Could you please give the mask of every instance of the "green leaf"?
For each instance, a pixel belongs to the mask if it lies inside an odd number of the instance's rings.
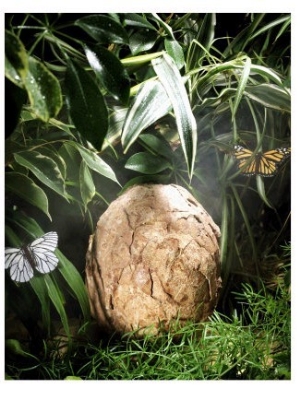
[[[50,334],[51,325],[50,306],[50,301],[46,285],[43,276],[39,276],[35,275],[29,282],[37,297],[38,297],[39,303],[41,307],[41,312],[43,324],[47,329],[48,330],[48,334]],[[38,234],[37,237],[39,236]]]
[[[69,142],[70,145],[76,148],[76,149],[89,167],[89,168],[102,175],[112,180],[120,185],[112,168],[105,162],[94,152],[83,147],[79,145],[74,142]]]
[[[45,213],[51,221],[51,217],[48,210],[48,199],[44,191],[39,187],[29,178],[25,175],[19,173],[11,172],[7,172],[5,178],[5,187],[7,191],[10,191],[26,201],[31,204],[35,206]]]
[[[91,172],[86,163],[83,159],[80,165],[79,176],[80,190],[82,199],[85,207],[86,209],[87,204],[92,200],[94,196],[96,191]]]
[[[25,80],[25,85],[32,108],[37,117],[46,122],[51,118],[56,116],[62,107],[62,96],[59,82],[55,76],[39,61],[29,56],[29,68]]]
[[[172,57],[176,65],[179,70],[183,67],[185,63],[185,59],[183,50],[180,44],[175,40],[173,40],[165,39],[164,43],[167,54],[171,57]]]
[[[164,157],[167,159],[172,160],[174,156],[174,154],[170,146],[169,142],[162,137],[155,136],[151,134],[140,134],[139,139],[143,142],[145,146],[148,150]]]
[[[151,14],[154,19],[169,36],[174,40],[176,40],[175,39],[171,26],[167,24],[167,23],[163,21],[157,13],[151,13]]]
[[[17,356],[30,357],[30,358],[33,357],[30,353],[28,353],[24,350],[22,345],[19,340],[15,339],[6,339],[5,342],[5,346],[6,352],[17,355]]]
[[[68,63],[65,78],[67,103],[69,107],[72,120],[75,126],[82,136],[91,143],[96,149],[100,150],[108,128],[108,111],[103,97],[98,87],[88,73],[76,63],[69,60]]]
[[[166,169],[172,167],[170,163],[165,159],[159,156],[154,155],[146,152],[141,152],[135,154],[129,158],[125,165],[125,168],[146,174],[155,174],[161,172]]]
[[[271,204],[267,198],[265,191],[264,181],[262,177],[258,175],[256,177],[256,181],[257,189],[258,193],[261,198],[269,208],[271,208],[275,210],[275,207]]]
[[[232,119],[234,119],[236,113],[239,105],[244,93],[244,91],[248,81],[251,68],[251,59],[247,56],[245,63],[238,86],[234,101],[232,113]]]
[[[15,84],[21,88],[24,88],[24,81],[26,77],[28,70],[28,58],[26,50],[21,41],[15,35],[8,31],[5,31],[5,76]]]
[[[130,83],[128,74],[122,64],[116,56],[111,52],[101,46],[96,46],[90,45],[84,47],[85,52],[90,65],[93,69],[97,77],[102,84],[116,99],[120,100],[123,104],[127,104],[129,96],[130,90]]]
[[[145,17],[138,14],[131,13],[128,13],[124,14],[124,23],[128,26],[133,26],[148,29],[157,31],[156,30],[156,29]]]
[[[152,61],[153,66],[171,101],[175,115],[179,135],[187,166],[190,179],[192,178],[196,155],[197,143],[197,128],[196,121],[193,115],[185,87],[179,72],[172,58],[165,53],[161,58]]]
[[[52,277],[51,274],[45,274],[43,277],[44,280],[48,291],[48,294],[55,308],[59,315],[64,329],[68,337],[70,337],[70,331],[69,326],[68,319],[65,308],[65,301],[64,296],[62,292],[58,286],[56,282]]]
[[[280,86],[282,86],[282,81],[278,75],[270,68],[265,67],[260,65],[256,65],[252,64],[251,67],[251,75],[256,74],[258,74],[263,77],[266,81],[269,80],[273,81],[275,83]]]
[[[214,39],[216,20],[216,13],[206,13],[203,19],[202,14],[197,14],[196,23],[198,27],[195,38],[194,39],[189,47],[187,58],[188,70],[195,68],[195,66],[202,65],[203,59],[210,53],[210,49]]]
[[[129,41],[129,45],[132,55],[136,55],[143,52],[149,51],[153,47],[156,42],[157,38],[157,33],[152,31],[151,31],[147,30],[141,31],[136,32],[131,35]]]
[[[40,154],[49,158],[53,160],[59,170],[61,176],[63,180],[63,182],[66,178],[66,173],[67,167],[66,163],[64,159],[59,153],[54,146],[40,146],[39,148],[39,152]]]
[[[59,168],[54,160],[36,151],[29,150],[31,151],[24,151],[14,154],[14,157],[17,163],[27,168],[44,184],[66,199],[67,201],[67,195],[65,191],[65,184]]]
[[[290,14],[285,14],[287,15],[281,16],[275,20],[273,20],[267,24],[263,24],[263,27],[258,30],[251,36],[250,40],[252,40],[256,37],[263,34],[263,33],[267,33],[273,28],[278,25],[283,24],[285,24],[288,20],[289,24],[291,20]]]
[[[111,43],[128,44],[128,38],[126,30],[117,22],[113,19],[107,16],[99,15],[89,15],[75,21],[75,25],[79,26],[100,44],[107,44]]]
[[[65,162],[66,164],[66,175],[68,180],[71,181],[75,182],[79,182],[79,168],[82,158],[76,148],[76,144],[72,145],[71,143],[76,143],[69,141],[65,141],[61,147],[60,148],[58,153]]]
[[[162,55],[164,53],[161,51],[157,52],[148,54],[139,55],[131,57],[127,57],[127,58],[121,60],[122,65],[128,67],[126,68],[135,69],[133,70],[138,69],[142,66],[146,64],[150,61]]]
[[[147,81],[141,88],[135,97],[134,101],[129,110],[123,127],[121,142],[125,153],[126,153],[130,147],[138,137],[141,132],[149,126],[168,113],[171,109],[171,103],[161,83],[157,81]]]
[[[290,113],[291,111],[291,97],[289,92],[275,85],[271,84],[262,84],[257,86],[248,86],[245,91],[244,94],[251,99],[263,105],[268,108]]]
[[[86,323],[90,318],[90,310],[88,297],[84,281],[82,277],[76,268],[63,254],[60,250],[56,250],[56,254],[60,262],[60,266],[58,270],[61,274],[70,288],[78,302],[82,311],[84,320]]]

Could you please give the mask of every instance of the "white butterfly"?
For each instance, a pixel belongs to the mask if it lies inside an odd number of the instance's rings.
[[[34,275],[34,269],[43,274],[49,273],[55,269],[59,261],[54,252],[57,246],[58,236],[56,232],[49,232],[27,245],[23,246],[20,248],[5,248],[5,269],[10,268],[10,276],[12,280],[19,282],[28,282]]]

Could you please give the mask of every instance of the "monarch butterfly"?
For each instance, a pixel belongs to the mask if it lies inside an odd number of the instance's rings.
[[[5,248],[5,269],[10,268],[10,275],[11,279],[17,282],[28,282],[34,275],[34,269],[43,274],[53,271],[56,267],[59,261],[54,252],[57,246],[58,236],[56,232],[49,232],[27,245],[25,245],[20,248]]]
[[[270,177],[274,176],[277,172],[278,166],[289,156],[291,152],[291,148],[279,148],[268,151],[264,153],[260,152],[255,154],[250,150],[243,147],[239,145],[234,145],[234,155],[238,162],[238,166],[242,174],[248,176],[256,175],[260,175],[266,177]]]

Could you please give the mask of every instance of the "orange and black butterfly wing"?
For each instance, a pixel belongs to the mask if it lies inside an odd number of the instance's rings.
[[[278,149],[271,150],[264,153],[261,156],[258,168],[258,174],[265,177],[270,177],[274,176],[277,172],[279,165],[281,164],[290,156],[291,150],[290,148],[276,148]]]
[[[250,150],[238,145],[234,146],[234,155],[238,162],[238,166],[242,174],[248,176],[256,175],[260,175],[264,177],[270,177],[274,176],[277,172],[278,166],[290,156],[291,150],[290,148],[279,148],[262,153],[260,152],[255,154]]]
[[[251,176],[255,174],[256,173],[257,165],[257,155],[255,156],[253,152],[250,150],[243,147],[239,145],[235,145],[234,148],[234,155],[238,162],[238,167],[242,175]]]

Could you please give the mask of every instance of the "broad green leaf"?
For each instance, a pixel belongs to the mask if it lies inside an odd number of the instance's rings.
[[[66,170],[67,178],[69,181],[78,182],[79,180],[79,168],[82,158],[76,148],[76,144],[72,145],[71,143],[75,143],[76,142],[67,141],[63,143],[58,152],[62,159],[65,161],[66,165]]]
[[[39,187],[29,178],[25,175],[19,173],[11,172],[7,172],[5,176],[5,189],[17,195],[29,203],[35,206],[45,213],[51,221],[51,217],[48,210],[48,199],[44,191]]]
[[[129,46],[132,54],[134,56],[143,52],[149,51],[153,47],[156,42],[157,38],[157,33],[152,31],[151,31],[147,30],[138,31],[134,33],[130,36],[129,42]]]
[[[103,97],[97,85],[88,73],[81,67],[77,63],[69,61],[68,64],[65,77],[66,93],[67,102],[70,110],[70,115],[75,126],[82,136],[91,143],[96,149],[100,150],[108,128],[108,111]]]
[[[21,41],[15,35],[8,31],[5,31],[5,76],[15,84],[20,87],[24,89],[24,81],[26,77],[28,70],[28,58],[26,50]]]
[[[91,172],[86,163],[84,160],[81,161],[79,172],[79,180],[81,196],[82,200],[86,209],[87,204],[92,200],[94,196],[96,191]]]
[[[25,85],[32,108],[37,117],[46,122],[51,118],[56,116],[62,107],[62,96],[59,82],[55,76],[39,61],[29,56],[29,68],[25,80]]]
[[[169,142],[162,137],[155,136],[151,134],[142,134],[139,136],[139,140],[143,142],[145,146],[148,150],[164,157],[167,159],[172,160],[174,156],[174,154],[170,146]]]
[[[141,152],[135,154],[129,158],[125,165],[125,168],[146,174],[155,174],[163,171],[168,168],[171,168],[171,165],[165,158],[158,156],[145,152]]]
[[[90,45],[88,46],[84,46],[85,53],[87,57],[88,61],[90,65],[94,71],[97,77],[102,84],[115,98],[119,100],[125,105],[128,101],[130,90],[130,84],[129,77],[127,72],[120,61],[114,54],[103,47],[99,46]]]
[[[44,184],[66,199],[67,201],[67,195],[65,191],[65,183],[57,164],[53,159],[46,156],[36,151],[29,150],[31,151],[24,151],[14,154],[15,161],[22,166],[27,168]]]
[[[101,175],[102,175],[110,179],[119,184],[119,183],[114,172],[110,166],[105,162],[94,152],[83,147],[73,142],[68,143],[75,148],[80,154],[88,166],[88,167]]]
[[[291,112],[291,97],[289,93],[281,88],[275,85],[271,84],[262,84],[257,86],[248,86],[245,91],[244,94],[252,100],[256,101],[268,108],[278,110],[284,112]]]
[[[56,250],[56,254],[60,262],[60,266],[58,270],[61,274],[70,288],[79,304],[82,311],[85,323],[90,319],[90,310],[88,297],[84,281],[81,275],[76,268],[63,254],[60,250]]]
[[[99,15],[90,15],[81,18],[75,21],[75,25],[79,26],[100,44],[107,44],[111,43],[128,44],[128,36],[126,30],[117,22],[113,19],[107,16]]]
[[[153,60],[152,62],[154,69],[157,74],[169,97],[172,104],[176,120],[179,135],[187,166],[190,179],[192,178],[196,155],[197,143],[197,128],[196,121],[192,112],[186,90],[179,72],[172,58],[165,53],[161,58]]]
[[[124,23],[128,26],[133,26],[148,29],[157,31],[156,30],[156,29],[145,17],[135,13],[127,13],[125,14],[124,15]]]
[[[168,113],[171,109],[171,104],[165,90],[159,81],[147,81],[141,88],[135,97],[134,101],[129,110],[123,128],[121,141],[125,154],[138,137],[141,132],[149,126]]]
[[[184,53],[182,48],[180,44],[175,40],[173,40],[165,39],[164,43],[167,54],[171,57],[172,57],[176,65],[179,70],[184,66],[185,62]]]
[[[66,171],[67,167],[66,163],[64,159],[59,153],[54,146],[40,146],[39,149],[39,153],[53,160],[58,168],[62,178],[64,182],[66,178]]]

